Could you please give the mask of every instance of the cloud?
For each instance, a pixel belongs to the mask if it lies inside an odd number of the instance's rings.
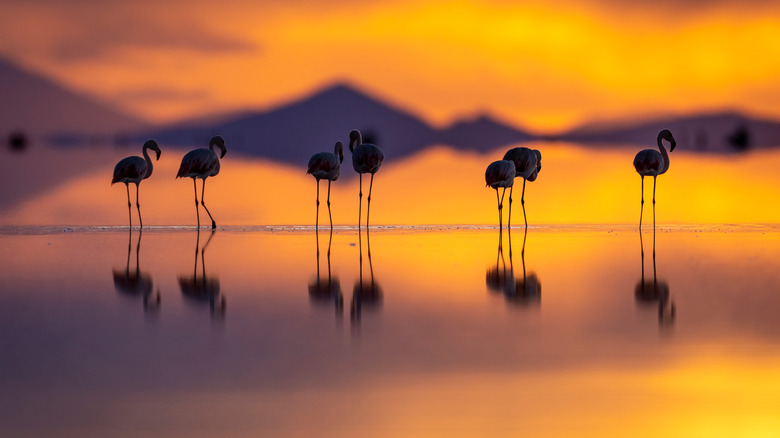
[[[144,21],[138,21],[114,25],[107,23],[90,23],[89,28],[74,32],[69,36],[54,42],[50,48],[50,55],[62,62],[70,62],[102,57],[118,49],[135,48],[154,50],[182,50],[210,54],[233,52],[252,52],[260,49],[257,45],[249,41],[217,34],[193,24],[181,24],[177,26],[167,24]]]

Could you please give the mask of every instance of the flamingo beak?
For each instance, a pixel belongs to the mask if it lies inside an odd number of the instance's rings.
[[[226,148],[223,147],[221,151],[220,159],[221,158],[223,158],[225,156],[226,152]]]
[[[156,152],[156,158],[158,161],[161,155],[161,151],[158,149],[154,152]]]
[[[670,150],[671,151],[675,150],[676,142],[673,138],[670,142],[671,143]]]

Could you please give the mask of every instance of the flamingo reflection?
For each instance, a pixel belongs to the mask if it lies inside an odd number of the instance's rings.
[[[340,316],[343,312],[343,297],[340,284],[338,277],[333,277],[331,270],[331,248],[333,231],[331,229],[328,242],[327,258],[328,268],[327,278],[322,277],[320,271],[320,253],[319,246],[318,231],[315,231],[317,246],[317,271],[316,278],[311,281],[308,286],[310,301],[314,304],[320,304],[327,305],[331,303],[335,306],[335,313]]]
[[[142,232],[139,231],[136,249],[135,271],[130,271],[130,260],[132,249],[132,228],[129,232],[128,240],[127,259],[125,270],[117,269],[112,269],[115,290],[119,293],[131,297],[142,297],[143,301],[143,306],[145,313],[156,314],[159,310],[161,303],[161,299],[159,290],[153,294],[153,281],[149,274],[141,272],[139,266]]]
[[[509,248],[509,268],[507,268],[502,245],[502,233],[499,233],[498,253],[495,267],[488,267],[486,274],[486,284],[489,291],[503,294],[506,301],[514,305],[522,307],[539,306],[541,302],[541,283],[535,273],[527,271],[525,261],[525,249],[527,237],[527,228],[524,233],[521,257],[523,274],[521,278],[516,278],[514,271],[511,232],[508,232]]]
[[[205,252],[213,237],[216,231],[212,230],[207,241],[200,250],[201,268],[201,273],[199,277],[198,272],[198,257],[200,237],[199,228],[197,232],[193,274],[190,276],[178,275],[178,282],[183,295],[187,299],[196,303],[208,304],[213,317],[224,317],[226,305],[225,296],[220,293],[220,283],[219,279],[214,277],[210,278],[206,275],[205,264]]]
[[[635,298],[637,305],[645,307],[648,306],[657,305],[658,311],[658,322],[659,326],[667,326],[673,324],[676,314],[676,308],[670,296],[670,288],[667,282],[657,280],[656,262],[655,227],[653,227],[653,251],[652,255],[653,263],[653,277],[652,281],[645,279],[644,260],[644,252],[642,234],[640,231],[640,250],[642,266],[641,273],[641,279],[637,284],[635,288]]]
[[[364,281],[363,274],[363,264],[362,241],[361,233],[359,233],[360,264],[359,273],[359,279],[355,284],[353,288],[352,302],[350,308],[350,317],[353,324],[359,324],[363,310],[372,311],[381,308],[383,297],[382,291],[380,286],[374,279],[373,267],[372,263],[370,247],[370,232],[366,231],[367,251],[370,274],[370,279]]]

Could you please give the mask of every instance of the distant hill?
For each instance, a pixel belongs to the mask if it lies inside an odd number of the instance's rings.
[[[489,151],[501,146],[535,139],[533,135],[501,123],[485,115],[481,115],[471,120],[459,121],[436,134],[436,142],[464,149],[472,149],[484,151]]]
[[[721,152],[780,146],[780,122],[752,118],[735,112],[718,113],[654,119],[633,124],[619,126],[602,124],[598,126],[592,125],[576,129],[560,137],[563,140],[588,143],[633,144],[655,146],[658,132],[662,129],[671,129],[680,147],[696,151]]]
[[[155,138],[163,144],[206,146],[207,139],[216,134],[223,135],[227,140],[229,150],[298,164],[305,163],[314,152],[332,149],[336,141],[341,141],[348,147],[348,134],[351,129],[360,129],[366,141],[378,144],[390,159],[408,155],[434,144],[447,144],[458,148],[478,150],[489,150],[498,146],[528,139],[530,135],[485,117],[466,122],[457,123],[443,130],[434,129],[413,115],[346,85],[338,84],[303,99],[269,111],[244,113],[214,124],[184,122],[138,136]]]
[[[12,131],[19,131],[29,138],[43,138],[54,134],[66,132],[76,132],[87,138],[94,136],[113,136],[119,133],[137,130],[146,124],[138,118],[125,114],[109,105],[91,97],[77,93],[49,79],[20,67],[0,57],[0,95],[3,101],[0,107],[0,134],[3,142]]]

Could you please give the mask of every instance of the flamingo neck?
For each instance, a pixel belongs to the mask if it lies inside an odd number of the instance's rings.
[[[662,142],[662,138],[659,136],[657,140],[657,144],[661,154],[664,161],[664,166],[662,170],[659,174],[663,174],[664,173],[668,170],[670,163],[669,155]]]
[[[144,146],[143,151],[143,155],[145,160],[147,164],[147,170],[146,174],[143,179],[145,179],[149,178],[152,174],[153,170],[153,162],[150,157],[148,153],[148,148]]]

